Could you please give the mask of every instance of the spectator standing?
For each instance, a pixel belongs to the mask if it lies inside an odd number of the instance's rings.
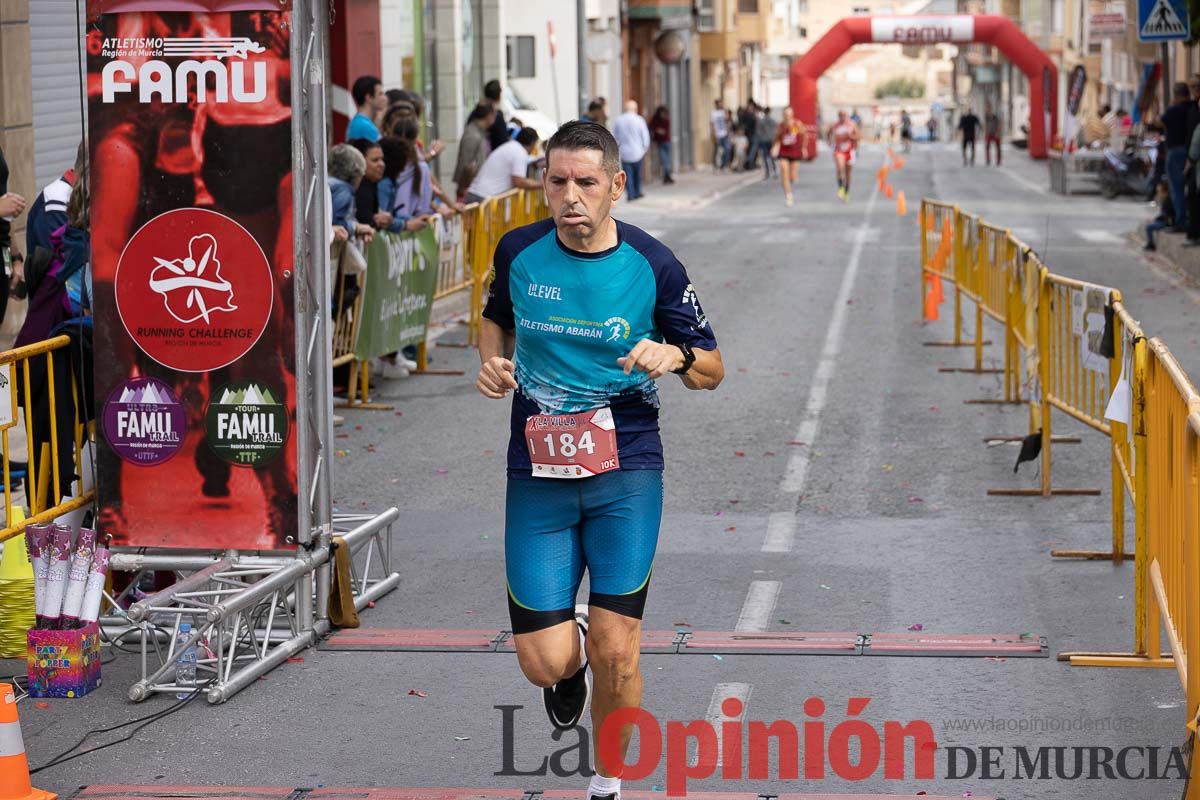
[[[502,91],[500,82],[496,79],[492,79],[485,84],[483,102],[491,106],[497,113],[488,132],[490,148],[494,151],[511,139],[506,121],[500,105]]]
[[[357,148],[364,158],[364,174],[355,191],[355,217],[358,222],[380,230],[387,230],[392,222],[391,214],[381,210],[378,200],[378,185],[384,174],[385,163],[381,144],[363,139],[355,139],[347,143]]]
[[[974,114],[972,109],[968,107],[965,114],[960,118],[958,129],[962,136],[962,149],[963,165],[968,167],[968,147],[970,151],[969,165],[974,167],[976,152],[976,135],[981,123],[978,117]]]
[[[900,117],[900,136],[902,147],[902,151],[906,153],[910,152],[913,135],[911,118],[906,110],[902,110]]]
[[[460,201],[465,197],[467,190],[481,166],[486,160],[491,150],[487,132],[492,126],[497,112],[494,107],[481,103],[475,107],[470,114],[462,137],[459,143],[458,157],[453,177],[456,187],[456,196]]]
[[[763,160],[764,180],[770,180],[778,170],[773,156],[772,150],[778,124],[773,117],[769,108],[763,107],[756,123],[756,134],[757,146],[760,151]]]
[[[666,106],[660,105],[656,110],[650,122],[650,131],[652,140],[657,148],[663,174],[663,184],[669,184],[674,183],[671,173],[672,156],[671,151],[671,122],[669,112]]]
[[[714,109],[710,116],[710,128],[714,144],[713,165],[715,170],[720,171],[729,166],[730,154],[730,128],[722,100],[718,99],[714,101]]]
[[[748,146],[739,163],[743,170],[748,170],[757,166],[757,148],[755,144],[757,121],[757,104],[751,98],[747,104],[738,110],[738,122],[747,138]]]
[[[479,202],[489,197],[499,195],[514,188],[539,189],[542,185],[536,180],[526,177],[531,160],[530,155],[538,140],[537,132],[531,128],[527,127],[520,130],[516,139],[504,143],[490,153],[469,187],[466,197],[466,203]]]
[[[750,138],[740,122],[733,123],[733,135],[731,141],[732,152],[731,163],[731,169],[736,172],[744,171],[747,158],[747,154],[750,149]]]
[[[1189,246],[1200,245],[1200,187],[1197,183],[1196,163],[1190,156],[1185,169],[1191,177],[1186,184],[1188,215],[1187,237]],[[1190,103],[1188,121],[1188,142],[1193,142],[1196,131],[1200,128],[1200,74],[1193,74],[1189,80]]]
[[[1190,142],[1186,136],[1191,103],[1188,84],[1180,82],[1175,84],[1173,92],[1173,104],[1162,114],[1162,122],[1165,129],[1166,171],[1171,203],[1175,210],[1174,231],[1179,232],[1186,232],[1187,219],[1185,189],[1185,175]]]
[[[999,115],[989,103],[985,107],[984,129],[985,135],[985,153],[987,165],[991,166],[991,150],[994,142],[996,150],[996,167],[1001,166],[1002,159],[1001,140],[1000,136],[1001,130],[1001,121]]]
[[[649,129],[645,120],[638,112],[637,100],[626,100],[624,107],[624,111],[616,120],[613,127],[613,135],[619,144],[622,167],[628,175],[626,185],[628,200],[633,201],[645,196],[642,190],[642,175],[643,163],[651,142]]]
[[[354,81],[351,92],[358,111],[348,125],[345,140],[364,139],[374,142],[380,138],[380,131],[376,124],[388,106],[388,99],[382,88],[382,84],[379,78],[374,76],[363,76]]]
[[[31,259],[39,247],[49,250],[51,246],[51,234],[67,223],[67,209],[73,187],[79,175],[86,169],[87,150],[81,142],[78,149],[74,166],[43,189],[30,207],[26,221],[26,244],[25,251]]]
[[[366,169],[366,162],[360,151],[351,145],[342,143],[331,148],[329,155],[328,172],[327,180],[332,197],[332,221],[334,225],[344,228],[350,237],[359,237],[368,243],[373,237],[373,227],[357,222],[355,207],[355,195]]]
[[[384,162],[383,175],[376,186],[378,208],[390,214],[391,220],[386,229],[394,233],[401,233],[407,231],[419,231],[428,224],[424,218],[407,216],[401,211],[397,211],[397,197],[401,190],[400,183],[402,172],[409,179],[407,185],[410,191],[419,192],[421,177],[414,174],[410,167],[420,159],[413,144],[399,136],[385,136],[380,141]]]
[[[595,99],[590,102],[586,113],[580,117],[580,121],[589,122],[593,122],[602,126],[607,126],[607,107],[605,98],[600,97]]]
[[[9,169],[2,150],[0,150],[0,261],[3,265],[3,274],[0,278],[0,324],[4,320],[10,292],[10,284],[15,272],[23,262],[21,254],[13,249],[11,239],[11,220],[25,210],[26,200],[20,195],[8,192]]]

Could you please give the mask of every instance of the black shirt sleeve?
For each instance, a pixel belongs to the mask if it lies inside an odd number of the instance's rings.
[[[515,319],[510,287],[510,272],[512,256],[511,237],[507,235],[498,242],[493,262],[493,267],[486,305],[482,313],[483,317],[493,321],[506,331],[515,331]]]
[[[495,120],[488,132],[489,141],[493,151],[511,139],[503,113],[497,108]]]
[[[0,149],[0,197],[8,192],[9,168],[4,158],[3,151]],[[9,222],[0,218],[0,248],[8,248],[11,244],[11,227]]]

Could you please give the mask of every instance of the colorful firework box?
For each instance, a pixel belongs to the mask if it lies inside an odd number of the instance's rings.
[[[67,630],[30,629],[27,634],[27,666],[29,695],[33,697],[78,698],[101,686],[101,662],[99,628],[93,621],[82,628]]]

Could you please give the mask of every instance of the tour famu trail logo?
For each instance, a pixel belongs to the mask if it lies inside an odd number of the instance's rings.
[[[220,275],[221,263],[217,256],[217,241],[210,233],[191,237],[188,247],[188,255],[183,259],[168,260],[155,256],[156,266],[151,273],[149,283],[151,290],[162,296],[166,309],[177,321],[187,324],[201,320],[210,324],[213,311],[236,311],[237,307],[233,302],[233,286]]]
[[[130,463],[146,466],[162,463],[176,454],[181,446],[186,423],[184,409],[169,385],[159,379],[144,377],[122,382],[114,389],[105,405],[103,415],[103,428],[108,442],[119,457]]]
[[[215,400],[210,403],[206,418],[207,440],[210,447],[223,459],[235,465],[256,466],[274,457],[281,449],[287,438],[288,412],[281,400],[283,394],[255,380],[232,381],[214,392]]]

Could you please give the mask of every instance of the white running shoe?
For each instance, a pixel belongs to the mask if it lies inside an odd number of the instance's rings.
[[[410,369],[399,363],[393,363],[383,359],[379,359],[376,363],[378,366],[377,376],[385,379],[396,379],[408,377],[410,373]]]
[[[785,194],[785,205],[788,207],[792,207],[794,204],[794,197],[791,193]]]

